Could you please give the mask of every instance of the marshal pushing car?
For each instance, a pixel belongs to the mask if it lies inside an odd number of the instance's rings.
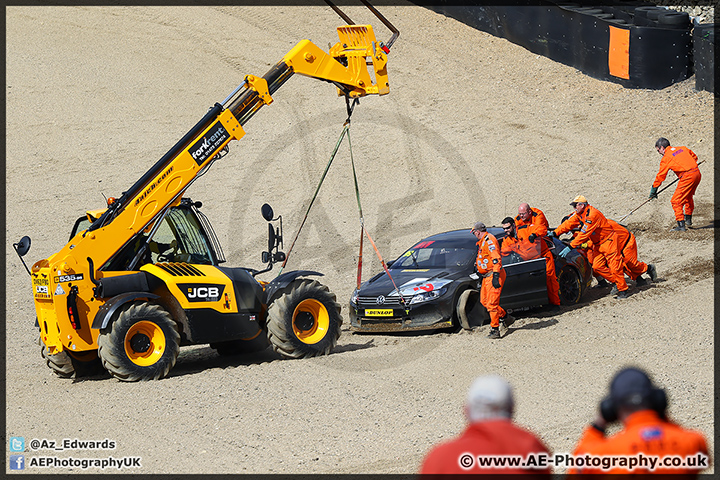
[[[391,278],[383,271],[372,277],[353,292],[350,301],[351,331],[362,332],[426,330],[451,327],[468,329],[489,322],[488,312],[479,302],[481,280],[476,272],[477,240],[468,228],[433,235],[418,242],[394,260],[387,263]],[[507,277],[500,298],[500,305],[509,312],[524,310],[549,304],[547,292],[544,257],[524,261],[515,253],[502,258]],[[565,258],[556,255],[569,244],[557,238],[543,238],[553,253],[559,284],[562,305],[572,305],[578,303],[592,282],[592,269],[585,256],[573,248]],[[501,242],[505,235],[501,227],[491,227],[487,229]]]

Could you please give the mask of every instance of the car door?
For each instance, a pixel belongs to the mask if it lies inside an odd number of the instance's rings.
[[[545,268],[546,270],[546,261],[544,257],[540,258],[508,264],[502,263],[506,273],[506,279],[502,291],[500,299],[500,305],[504,308],[516,309],[517,308],[541,305],[549,303],[547,293]]]

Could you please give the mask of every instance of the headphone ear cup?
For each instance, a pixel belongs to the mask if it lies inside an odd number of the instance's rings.
[[[601,401],[600,406],[600,411],[601,415],[606,422],[609,423],[615,422],[618,418],[617,408],[615,404],[610,397],[606,397]]]
[[[659,415],[664,416],[668,404],[666,392],[662,389],[656,388],[652,388],[650,396],[650,400],[651,408],[659,414]]]

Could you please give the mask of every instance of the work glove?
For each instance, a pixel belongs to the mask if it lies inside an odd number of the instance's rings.
[[[559,254],[560,257],[564,258],[570,253],[571,249],[569,246],[566,246]]]
[[[553,238],[551,237],[556,237],[556,234],[554,230],[550,230],[547,234],[548,237]]]
[[[657,187],[652,187],[648,198],[650,199],[654,199],[658,197],[657,193],[658,189]]]
[[[529,235],[528,239],[531,243],[535,243],[534,242],[537,237],[537,235],[533,233],[534,234]]]
[[[498,272],[493,272],[492,281],[492,286],[497,289],[499,289],[501,286],[499,278],[500,276]]]

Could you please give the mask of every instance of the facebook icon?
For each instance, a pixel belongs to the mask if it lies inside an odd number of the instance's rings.
[[[25,464],[24,455],[11,455],[10,458],[10,469],[13,470],[24,470]]]

